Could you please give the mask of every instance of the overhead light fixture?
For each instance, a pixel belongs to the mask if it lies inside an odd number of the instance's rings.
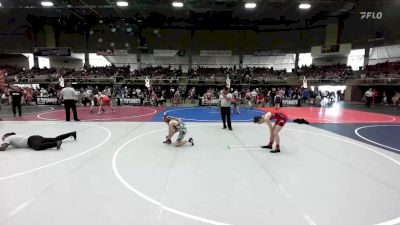
[[[41,4],[42,6],[47,7],[52,7],[54,5],[53,2],[49,1],[42,1]]]
[[[299,8],[302,9],[308,9],[312,6],[308,3],[301,3],[300,5],[299,3]]]
[[[124,1],[119,1],[115,4],[117,4],[117,6],[122,7],[127,7],[129,5],[128,2]]]
[[[2,7],[2,3],[0,1],[0,7]]]
[[[253,9],[256,8],[256,3],[252,2],[247,2],[249,3],[245,3],[245,8],[249,9]]]
[[[180,8],[184,6],[183,2],[181,2],[175,1],[177,2],[172,2],[172,6],[175,7]]]

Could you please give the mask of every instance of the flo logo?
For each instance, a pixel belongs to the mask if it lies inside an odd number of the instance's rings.
[[[382,12],[360,12],[361,16],[361,19],[381,19],[383,16]]]

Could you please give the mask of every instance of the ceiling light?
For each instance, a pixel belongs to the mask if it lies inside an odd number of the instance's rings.
[[[253,2],[249,2],[245,4],[245,8],[250,9],[252,9],[256,8],[256,3]]]
[[[42,6],[47,7],[52,7],[54,5],[53,2],[49,1],[42,1],[41,4]]]
[[[179,7],[180,8],[184,6],[183,2],[172,2],[172,6],[175,7]]]
[[[299,3],[299,8],[302,9],[308,9],[312,6],[308,3],[301,3],[300,5]]]
[[[122,7],[127,7],[129,5],[128,2],[124,1],[119,1],[115,4],[117,4],[117,6]]]
[[[0,7],[2,7],[1,1],[0,3]]]

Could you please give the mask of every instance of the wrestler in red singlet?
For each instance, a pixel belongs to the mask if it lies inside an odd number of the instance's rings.
[[[109,106],[111,101],[110,102],[110,98],[107,96],[104,95],[100,96],[99,100],[103,106],[105,105]]]
[[[275,123],[275,125],[278,125],[283,127],[286,123],[288,119],[288,117],[285,113],[281,112],[274,111],[276,112],[271,112],[272,114],[272,118],[271,116],[270,120],[276,120]]]

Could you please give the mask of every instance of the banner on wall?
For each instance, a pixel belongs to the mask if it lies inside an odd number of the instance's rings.
[[[5,86],[5,72],[1,70],[0,71],[0,88],[4,86]]]
[[[114,55],[127,55],[128,53],[128,51],[127,50],[123,50],[115,49],[116,50],[112,50]]]
[[[252,55],[255,56],[284,56],[287,54],[282,50],[269,50],[267,51],[257,51]]]
[[[217,106],[219,103],[219,99],[212,99],[211,102],[211,106]],[[209,104],[205,98],[201,98],[201,106],[208,106]]]
[[[40,105],[58,105],[59,103],[58,98],[54,97],[37,97],[37,104]]]
[[[282,100],[282,105],[285,106],[299,106],[299,100],[297,99],[284,99],[286,100]]]
[[[325,46],[321,46],[321,53],[334,53],[339,52],[340,46],[341,45],[323,45]]]
[[[311,54],[313,58],[322,58],[328,56],[339,56],[346,57],[350,54],[352,45],[351,43],[343,43],[345,44],[334,45],[314,46],[312,46],[311,50]]]
[[[106,56],[112,56],[114,55],[114,51],[112,50],[99,50],[95,53],[97,53],[97,55]]]
[[[230,50],[201,50],[200,52],[200,56],[232,56],[232,51]]]
[[[229,77],[229,75],[227,75],[226,83],[226,87],[230,89],[231,81]]]
[[[172,50],[158,49],[154,49],[153,51],[153,55],[156,57],[170,57],[181,56],[181,57],[185,56],[185,51],[184,49],[178,50]]]
[[[154,49],[153,52],[154,56],[159,57],[172,57],[176,56],[179,50],[168,50]]]
[[[36,47],[38,48],[34,48],[34,56],[71,56],[71,52],[72,52],[70,48],[52,48],[40,47]]]
[[[121,99],[121,103],[123,104],[130,105],[140,105],[141,103],[140,99],[136,98],[135,99],[131,98],[123,98],[125,99]]]
[[[303,78],[303,86],[301,87],[306,88],[308,87],[308,82],[305,76]]]

